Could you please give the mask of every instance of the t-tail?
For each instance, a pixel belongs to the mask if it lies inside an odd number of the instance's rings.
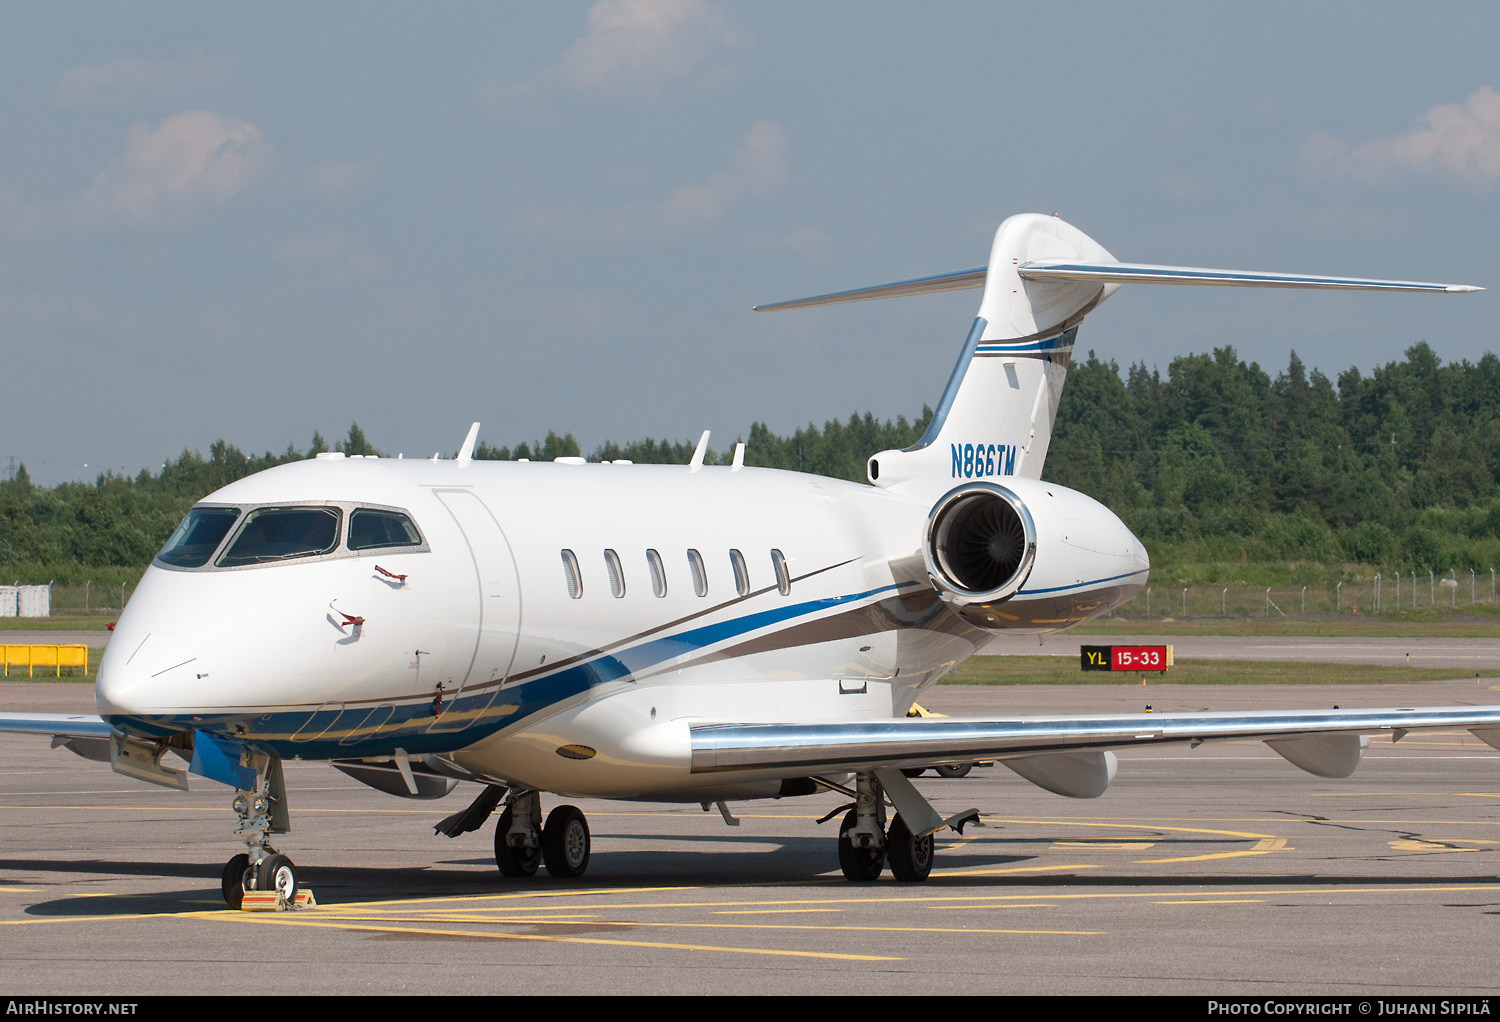
[[[909,449],[882,451],[869,459],[867,476],[874,485],[935,496],[965,480],[1013,476],[1040,478],[1077,333],[1085,317],[1125,283],[1458,293],[1483,289],[1465,285],[1122,263],[1088,235],[1055,216],[1020,214],[1003,221],[996,234],[987,266],[756,307],[761,312],[980,287],[984,289],[980,307],[924,437]]]

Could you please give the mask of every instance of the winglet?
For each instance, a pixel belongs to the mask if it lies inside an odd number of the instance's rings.
[[[480,422],[473,422],[469,430],[456,460],[462,466],[467,466],[473,459],[473,454],[476,446]]]

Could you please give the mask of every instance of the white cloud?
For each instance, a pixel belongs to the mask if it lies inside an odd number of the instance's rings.
[[[195,52],[184,60],[147,60],[125,57],[104,64],[79,66],[65,73],[54,88],[54,98],[59,105],[67,109],[114,108],[168,97],[187,90],[212,84],[222,76],[221,67],[200,52]]]
[[[1424,116],[1422,125],[1404,134],[1385,137],[1351,147],[1346,140],[1321,133],[1312,135],[1302,148],[1301,161],[1305,172],[1331,179],[1351,178],[1378,185],[1412,176],[1451,176],[1479,190],[1500,182],[1500,96],[1489,86],[1482,86],[1461,104],[1447,104],[1434,107]]]
[[[507,85],[494,78],[480,84],[479,101],[495,110],[513,110],[555,89],[616,99],[646,99],[658,97],[673,82],[704,84],[724,75],[726,55],[749,46],[751,39],[724,10],[706,0],[600,0],[590,8],[584,32],[561,57],[530,82]]]
[[[722,219],[726,212],[748,195],[766,195],[786,179],[784,156],[787,143],[782,128],[773,122],[761,121],[752,126],[725,171],[714,174],[706,181],[682,186],[655,203],[631,205],[615,211],[591,212],[575,206],[530,208],[523,215],[531,228],[544,236],[563,237],[573,240],[613,241],[629,235],[690,233]]]
[[[756,123],[745,137],[728,170],[714,175],[705,183],[683,186],[655,207],[650,217],[663,227],[676,230],[691,230],[722,218],[726,210],[746,194],[766,194],[785,179],[784,155],[786,144],[783,130],[774,122],[762,121]]]
[[[373,178],[375,170],[374,164],[362,161],[358,162],[331,159],[309,170],[307,181],[309,191],[314,195],[325,198],[338,198],[358,193],[367,188]]]
[[[220,203],[245,190],[268,169],[272,150],[258,127],[241,119],[204,110],[192,110],[167,117],[153,130],[142,122],[131,127],[126,152],[103,171],[88,190],[70,205],[72,214],[84,225],[102,222],[155,223],[180,219],[204,202]]]

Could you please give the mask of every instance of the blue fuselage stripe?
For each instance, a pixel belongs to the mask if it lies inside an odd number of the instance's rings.
[[[467,746],[501,729],[600,685],[623,680],[649,669],[753,631],[917,585],[916,581],[904,581],[857,593],[776,607],[645,642],[495,691],[487,689],[468,697],[461,696],[444,708],[444,715],[478,714],[470,726],[447,731],[431,730],[436,719],[426,703],[399,704],[378,733],[356,741],[344,741],[347,728],[357,728],[370,709],[281,710],[260,714],[165,715],[136,717],[117,715],[107,718],[113,726],[154,736],[195,729],[257,744],[281,755],[317,759],[373,755],[379,747],[399,747],[411,754],[449,751]],[[267,740],[237,728],[251,723],[258,732],[275,734],[335,732],[327,739],[319,737],[309,741]]]

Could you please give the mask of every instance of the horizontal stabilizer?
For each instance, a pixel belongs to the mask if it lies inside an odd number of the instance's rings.
[[[987,271],[986,266],[969,269],[811,297],[752,307],[754,311],[777,311],[893,297],[914,295],[984,287]]]
[[[1412,292],[1463,293],[1484,290],[1476,286],[1407,281],[1217,269],[1114,262],[1088,263],[1059,260],[1046,260],[1020,264],[1018,271],[1022,279],[1040,281],[1088,281],[1104,283],[1132,283],[1254,287],[1302,288]]]
[[[1016,269],[1022,279],[1037,282],[1065,281],[1076,282],[1160,284],[1445,293],[1467,293],[1485,290],[1477,286],[1425,282],[1173,266],[1134,263],[1041,260],[1021,263]],[[776,311],[984,287],[988,268],[980,267],[753,307],[753,311]]]

